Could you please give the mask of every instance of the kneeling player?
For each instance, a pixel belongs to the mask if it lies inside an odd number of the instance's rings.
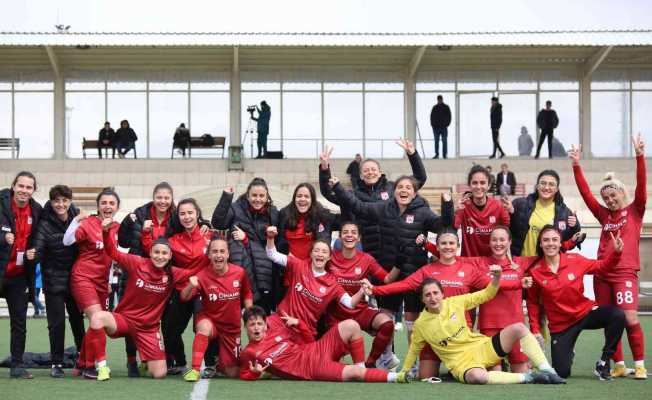
[[[191,382],[197,381],[200,376],[199,369],[210,340],[217,339],[219,348],[219,359],[218,370],[230,377],[237,377],[239,369],[238,360],[240,349],[240,327],[241,301],[246,309],[253,305],[253,296],[248,278],[245,270],[237,265],[228,263],[229,256],[228,245],[224,239],[213,239],[208,246],[208,256],[211,266],[203,269],[197,275],[189,277],[189,283],[182,291],[180,296],[182,301],[186,301],[199,294],[202,301],[202,308],[197,317],[196,330],[192,354],[192,368],[183,375],[185,380]]]
[[[310,335],[310,328],[301,321],[286,315],[282,317],[289,328],[268,332],[265,312],[262,308],[255,306],[244,312],[243,318],[249,339],[249,343],[243,351],[240,361],[240,378],[246,380],[258,380],[268,372],[277,377],[299,380],[339,381],[392,382],[407,383],[406,374],[389,373],[385,370],[364,368],[364,343],[359,325],[354,320],[346,320],[333,327],[318,341],[305,344],[297,344],[289,338],[288,330]],[[355,365],[347,365],[339,362],[340,358],[349,351]]]
[[[409,371],[422,349],[428,344],[459,382],[477,384],[548,383],[554,384],[565,383],[557,374],[547,361],[535,338],[522,323],[511,324],[492,337],[488,337],[471,331],[466,323],[464,312],[492,299],[498,291],[501,272],[501,266],[490,266],[492,280],[486,288],[474,293],[444,299],[441,284],[435,279],[427,278],[421,285],[421,294],[425,309],[415,322],[411,345],[403,366],[403,371]],[[539,372],[511,373],[496,371],[487,371],[488,367],[495,365],[510,352],[515,342],[519,342],[522,350]]]

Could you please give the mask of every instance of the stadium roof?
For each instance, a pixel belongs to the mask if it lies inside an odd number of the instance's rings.
[[[0,32],[0,46],[205,46],[529,46],[638,46],[652,45],[652,30],[595,30],[593,31],[539,31],[431,33],[325,33],[287,32],[275,33],[253,32],[237,32],[233,33],[221,32],[182,32],[178,33],[164,32],[71,32],[67,33],[49,32]]]

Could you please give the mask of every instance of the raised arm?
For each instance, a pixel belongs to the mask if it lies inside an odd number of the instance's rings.
[[[585,203],[596,219],[601,223],[601,213],[603,208],[599,203],[592,193],[581,168],[580,163],[581,145],[577,148],[573,145],[569,151],[569,158],[571,158],[573,166],[573,171],[577,187]]]
[[[422,282],[423,278],[419,271],[417,271],[406,278],[400,281],[391,283],[387,285],[379,286],[373,286],[372,291],[373,295],[378,296],[382,296],[401,293],[412,291],[416,290]]]
[[[427,179],[427,174],[421,158],[416,149],[413,143],[406,139],[402,139],[396,143],[405,150],[407,156],[411,166],[413,176],[417,182],[417,190],[424,186]]]
[[[141,248],[141,236],[142,226],[138,220],[135,213],[131,213],[125,216],[120,225],[118,232],[118,244],[124,248]]]
[[[640,134],[636,138],[632,138],[632,142],[636,156],[636,176],[637,180],[634,199],[634,204],[642,215],[645,212],[647,196],[646,189],[646,174],[645,153],[644,142]]]
[[[234,191],[233,187],[227,187],[223,192],[217,205],[214,210],[211,221],[212,225],[215,229],[222,230],[230,229],[234,218],[234,214],[231,206],[233,201]]]
[[[284,267],[288,265],[288,256],[277,251],[275,243],[275,238],[278,234],[277,227],[271,226],[267,228],[266,234],[267,240],[266,249],[266,253],[267,257],[275,263],[280,265]]]
[[[333,147],[327,145],[319,156],[320,160],[319,169],[319,183],[320,193],[330,202],[334,204],[339,205],[337,198],[331,189],[329,185],[329,181],[331,177],[330,164],[329,166],[330,156],[333,150]]]
[[[489,269],[491,276],[491,280],[487,286],[482,290],[472,293],[460,296],[463,298],[463,305],[466,310],[472,309],[494,298],[498,291],[500,283],[500,278],[502,274],[501,266],[493,265],[489,267]]]
[[[117,248],[117,244],[115,238],[115,231],[112,227],[114,223],[112,219],[108,218],[103,220],[102,224],[103,232],[104,251],[109,257],[117,262],[119,266],[128,270],[139,267],[142,261],[142,257],[121,252]]]

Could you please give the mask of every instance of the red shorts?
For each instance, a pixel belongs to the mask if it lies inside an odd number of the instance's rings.
[[[299,360],[297,360],[297,365],[303,365],[303,369],[302,378],[306,380],[327,381],[342,381],[342,375],[345,364],[338,362],[348,351],[348,346],[343,341],[339,333],[337,325],[327,331],[318,341],[308,344],[306,344]]]
[[[134,342],[142,360],[145,361],[157,361],[166,359],[162,338],[158,329],[146,330],[141,330],[135,327],[133,323],[120,314],[116,313],[112,313],[115,320],[117,328],[115,332],[107,336],[114,338],[130,336]]]
[[[350,317],[344,318],[343,319],[341,315],[327,314],[328,324],[329,327],[337,326],[338,323],[344,320],[348,319],[352,319],[356,321],[359,325],[361,329],[371,335],[375,334],[375,331],[373,329],[373,321],[377,315],[381,313],[378,309],[376,309],[369,307],[365,307],[350,313]]]
[[[197,323],[203,320],[206,320],[212,324],[212,333],[211,340],[215,339],[218,344],[218,363],[217,367],[220,372],[225,372],[225,368],[237,366],[239,365],[239,359],[241,348],[241,342],[240,333],[234,334],[220,332],[214,322],[210,318],[202,317],[201,316],[197,319]]]
[[[70,282],[71,293],[80,311],[83,311],[87,308],[93,305],[100,305],[104,311],[108,310],[108,283],[102,287],[98,287],[96,283],[86,278],[73,276]]]
[[[616,281],[607,281],[594,277],[594,290],[596,301],[598,305],[614,305],[623,310],[638,310],[638,277],[633,274]]]
[[[294,331],[288,328],[287,326],[281,319],[278,314],[274,314],[267,318],[267,334],[271,334],[278,335],[276,334],[284,335],[290,338],[295,343],[300,344],[307,343],[311,343],[314,339],[310,342],[307,342],[305,338],[298,334]]]
[[[519,341],[516,341],[513,345],[511,350],[508,355],[508,359],[511,364],[516,364],[525,363],[529,361],[529,359],[521,350]],[[492,337],[497,334],[503,329],[500,328],[487,328],[479,331],[485,336]]]

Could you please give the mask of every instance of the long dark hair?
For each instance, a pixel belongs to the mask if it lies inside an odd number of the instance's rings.
[[[112,196],[115,198],[117,202],[117,206],[119,207],[121,201],[119,196],[115,190],[114,187],[106,187],[102,189],[102,191],[97,195],[96,200],[96,204],[99,209],[99,205],[101,197],[106,196]]]
[[[166,274],[168,278],[168,285],[173,285],[173,281],[172,262],[173,257],[171,257],[166,264],[163,269]],[[173,256],[172,248],[168,240],[163,236],[161,236],[155,239],[150,250],[156,245],[160,244],[164,245],[168,247],[172,256]]]
[[[560,183],[560,178],[558,173],[554,170],[550,169],[542,170],[537,177],[536,182],[534,188],[534,198],[536,201],[539,197],[538,190],[538,183],[541,177],[546,176],[551,176],[556,180],[557,184],[557,191],[553,200],[555,204],[560,204],[564,202],[563,197],[561,194],[559,187]]]
[[[560,230],[554,225],[550,224],[547,224],[542,227],[537,237],[536,248],[536,252],[537,256],[527,269],[528,270],[534,266],[541,261],[544,257],[544,253],[541,245],[541,241],[542,235],[548,231],[553,231],[557,233],[561,239],[562,235]]]
[[[472,166],[468,173],[467,178],[467,185],[470,185],[471,183],[472,178],[476,173],[480,173],[484,174],[487,179],[488,186],[489,184],[490,186],[492,174],[484,167],[476,164]]]
[[[20,171],[15,177],[13,181],[12,182],[10,190],[12,195],[13,195],[13,188],[16,184],[19,178],[22,177],[26,177],[33,180],[34,187],[34,191],[38,190],[37,189],[37,185],[36,178],[33,173],[32,173],[28,171]]]
[[[428,277],[429,278],[424,279],[420,285],[419,284],[418,292],[421,299],[423,298],[423,292],[426,287],[432,284],[435,284],[443,294],[443,289],[442,285],[440,281],[436,279]]]
[[[162,190],[169,190],[171,194],[172,199],[170,208],[169,209],[170,215],[174,215],[176,212],[176,210],[174,202],[174,192],[172,187],[168,182],[164,181],[159,183],[154,187],[152,194],[153,199],[157,191]]]
[[[329,211],[325,208],[317,201],[315,188],[312,184],[305,182],[299,184],[294,190],[290,204],[287,206],[288,214],[287,228],[291,230],[295,230],[297,226],[300,216],[300,214],[296,206],[295,201],[298,190],[302,188],[307,188],[311,197],[311,206],[305,214],[305,220],[304,229],[306,233],[317,232],[320,223],[326,219]]]
[[[273,201],[269,192],[269,190],[266,182],[263,178],[259,177],[254,177],[250,182],[247,187],[246,191],[239,196],[237,200],[243,200],[248,201],[248,196],[250,191],[253,187],[258,186],[263,187],[267,193],[268,200],[266,205],[269,209],[273,204]]]
[[[197,215],[197,225],[204,224],[211,225],[203,219],[202,212],[197,202],[194,198],[186,198],[179,201],[177,206],[173,215],[173,218],[166,233],[166,236],[169,237],[175,234],[182,232],[184,229],[180,221],[179,215],[179,210],[181,206],[187,204],[191,204],[195,208]]]

